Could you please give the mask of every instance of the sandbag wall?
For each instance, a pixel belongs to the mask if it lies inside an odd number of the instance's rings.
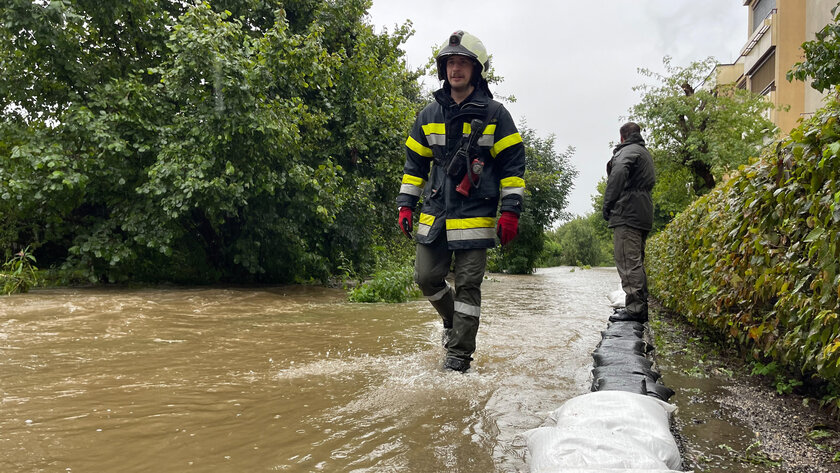
[[[667,402],[675,392],[661,383],[661,374],[654,368],[653,353],[654,349],[650,335],[644,324],[634,321],[611,321],[606,330],[602,332],[602,339],[593,353],[594,367],[592,371],[593,377],[591,391],[622,391],[652,396]]]
[[[661,382],[661,377],[655,366],[652,338],[647,325],[633,321],[616,321],[609,323],[593,354],[594,365],[591,392],[568,400],[548,416],[554,425],[536,428],[524,433],[529,450],[528,462],[531,473],[668,473],[682,470],[682,461],[678,446],[670,430],[670,419],[677,408],[666,401],[675,393]]]

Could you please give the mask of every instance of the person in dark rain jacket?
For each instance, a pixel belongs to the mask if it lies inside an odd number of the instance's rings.
[[[614,252],[615,262],[625,294],[625,308],[619,310],[610,317],[610,321],[623,320],[634,320],[646,323],[648,316],[648,294],[647,279],[644,265],[646,240],[653,223],[653,206],[651,193],[655,183],[655,172],[652,157],[646,148],[639,125],[629,121],[620,128],[620,144],[615,148],[613,156],[607,165],[608,179],[603,202],[603,216],[614,233]]]

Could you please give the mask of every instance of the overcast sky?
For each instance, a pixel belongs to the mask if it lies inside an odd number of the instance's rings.
[[[610,144],[618,141],[618,129],[640,96],[631,88],[646,81],[636,70],[641,67],[664,73],[662,58],[671,55],[673,64],[681,66],[712,56],[722,63],[734,63],[747,40],[748,9],[741,0],[567,0],[472,1],[428,0],[422,2],[403,0],[374,0],[369,19],[379,32],[386,28],[390,31],[410,20],[415,33],[403,46],[409,67],[423,66],[432,55],[432,50],[447,40],[452,31],[462,29],[479,37],[493,57],[494,69],[505,81],[490,88],[497,95],[515,95],[517,102],[505,104],[518,124],[523,120],[543,138],[555,134],[557,151],[564,151],[569,145],[576,149],[571,162],[578,171],[567,211],[582,216],[592,211],[591,198],[600,179],[606,176],[605,165],[611,154]],[[439,83],[430,77],[425,79],[426,88],[439,88]]]

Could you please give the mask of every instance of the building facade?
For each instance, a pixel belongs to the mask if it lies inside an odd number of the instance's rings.
[[[802,43],[813,40],[816,33],[833,20],[831,9],[838,4],[838,0],[740,0],[749,10],[747,26],[747,41],[735,63],[719,65],[716,70],[716,84],[735,83],[739,87],[767,97],[774,105],[769,117],[779,128],[781,134],[786,135],[797,126],[800,118],[807,117],[820,107],[825,96],[802,81],[795,80],[790,83],[786,78],[787,72],[804,59]]]

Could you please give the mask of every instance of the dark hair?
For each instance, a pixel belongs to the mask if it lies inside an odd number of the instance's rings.
[[[635,133],[641,134],[641,130],[640,126],[634,122],[628,122],[621,126],[620,131],[620,137],[626,140],[629,136]]]

